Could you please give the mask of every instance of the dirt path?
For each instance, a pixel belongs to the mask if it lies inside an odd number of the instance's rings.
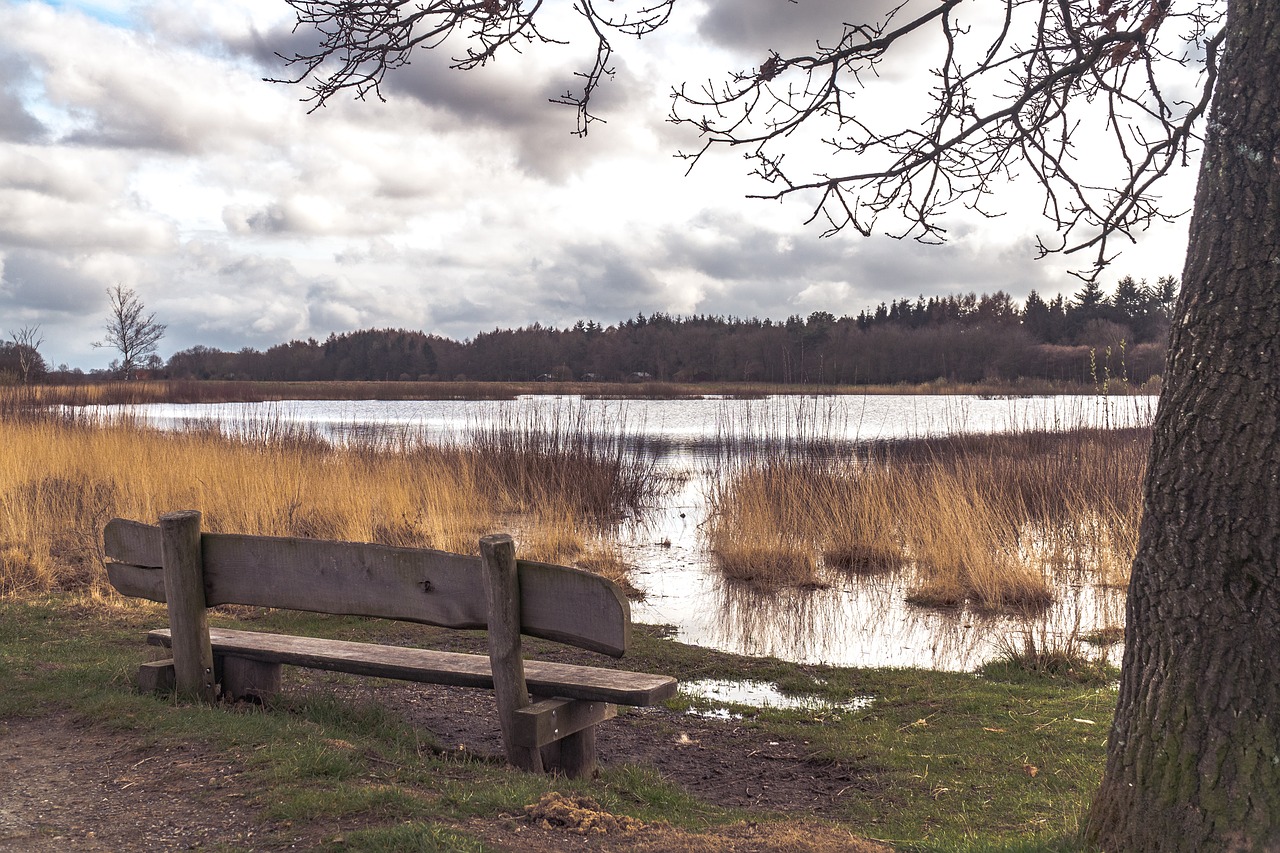
[[[167,850],[225,843],[252,849],[258,836],[280,828],[263,825],[254,808],[246,804],[248,785],[242,769],[219,755],[194,747],[164,748],[140,744],[134,736],[103,728],[85,729],[60,716],[0,722],[0,851],[122,851]]]
[[[63,715],[39,719],[0,722],[0,851],[147,851],[215,847],[250,850],[309,849],[352,828],[331,821],[296,825],[264,821],[250,775],[227,757],[198,746],[164,747],[140,743],[136,735],[99,727],[86,729]],[[598,746],[603,765],[632,762],[653,766],[664,777],[704,800],[726,806],[744,806],[794,814],[800,820],[832,814],[841,799],[871,790],[875,777],[836,763],[813,760],[804,742],[778,742],[730,720],[703,719],[657,708],[624,715],[601,727]],[[380,703],[436,734],[443,745],[492,756],[501,750],[491,694],[481,691],[363,682],[353,684],[302,675],[285,688]],[[708,836],[652,831],[621,837],[589,838],[563,827],[525,821],[522,816],[496,816],[494,821],[465,827],[498,846],[527,850],[600,849],[662,850],[697,849],[732,851],[796,849],[796,840],[761,834],[752,826],[730,827]],[[808,849],[858,849],[856,840],[840,832],[838,844],[808,846],[830,832],[811,828],[802,835]]]

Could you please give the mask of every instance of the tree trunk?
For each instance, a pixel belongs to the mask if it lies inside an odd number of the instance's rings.
[[[1129,591],[1123,673],[1105,774],[1088,818],[1087,837],[1107,851],[1209,851],[1280,850],[1280,79],[1280,4],[1273,0],[1230,0],[1227,38],[1211,113],[1192,222],[1182,291],[1175,316],[1146,483],[1142,528]]]

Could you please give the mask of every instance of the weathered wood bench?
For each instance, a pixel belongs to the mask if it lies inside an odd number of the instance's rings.
[[[507,760],[526,771],[549,770],[580,777],[595,772],[595,725],[616,715],[616,705],[651,706],[675,695],[676,680],[668,676],[522,659],[521,633],[621,658],[630,638],[630,604],[615,584],[591,573],[565,567],[515,559],[513,540],[504,534],[482,538],[480,558],[438,551],[319,540],[202,533],[200,513],[188,511],[161,516],[159,527],[115,518],[104,527],[109,580],[120,593],[167,604],[171,628],[149,632],[148,643],[169,647],[172,657],[140,666],[139,685],[143,690],[173,691],[196,700],[267,698],[280,691],[282,664],[394,679],[495,690]],[[223,603],[390,619],[454,628],[488,628],[489,656],[208,627],[206,609]]]

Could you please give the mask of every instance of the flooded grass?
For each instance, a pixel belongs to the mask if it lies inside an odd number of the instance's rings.
[[[790,398],[776,403],[705,404],[723,411],[765,412],[771,420],[696,449],[718,461],[702,476],[707,457],[645,444],[623,422],[639,403],[592,407],[582,402],[523,400],[516,405],[480,403],[433,437],[409,420],[311,419],[273,402],[230,420],[191,420],[167,436],[112,406],[41,414],[39,406],[0,408],[0,440],[15,450],[0,466],[0,593],[91,586],[101,581],[100,524],[114,515],[146,519],[185,505],[203,509],[211,529],[356,540],[470,552],[480,534],[511,531],[528,557],[586,567],[621,582],[635,598],[647,589],[646,618],[667,622],[721,648],[770,650],[808,660],[872,661],[848,649],[874,647],[885,661],[949,668],[974,666],[987,632],[1014,630],[1024,611],[1055,626],[1083,606],[1099,611],[1083,619],[1086,630],[1114,622],[1115,601],[1122,599],[1137,533],[1139,487],[1148,436],[1145,430],[1074,430],[855,444],[826,439],[859,416],[856,402]],[[730,590],[755,592],[750,606],[722,608]],[[653,533],[634,520],[653,516]],[[677,498],[667,493],[687,473]],[[964,402],[941,407],[964,412]]]
[[[453,447],[474,457],[483,475],[494,488],[500,488],[523,506],[533,507],[546,501],[550,495],[567,504],[575,516],[592,518],[599,523],[641,514],[661,492],[661,483],[653,458],[638,439],[631,438],[624,417],[611,423],[579,406],[556,404],[507,413],[495,423],[475,426]]]

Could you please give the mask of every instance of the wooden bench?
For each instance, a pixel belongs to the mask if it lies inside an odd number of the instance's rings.
[[[144,690],[173,691],[195,700],[267,698],[279,692],[282,664],[379,677],[495,690],[507,760],[523,770],[581,776],[595,772],[595,725],[616,715],[616,705],[651,706],[675,695],[674,677],[522,659],[521,633],[621,658],[630,640],[630,604],[615,584],[596,575],[571,568],[515,559],[513,540],[504,534],[481,538],[481,558],[430,550],[319,540],[202,533],[200,513],[188,511],[161,516],[159,527],[115,518],[104,527],[109,582],[122,594],[167,604],[171,628],[149,632],[148,643],[170,647],[171,658],[141,665],[138,685]],[[224,603],[399,620],[453,628],[488,628],[489,656],[208,627],[206,609]]]

